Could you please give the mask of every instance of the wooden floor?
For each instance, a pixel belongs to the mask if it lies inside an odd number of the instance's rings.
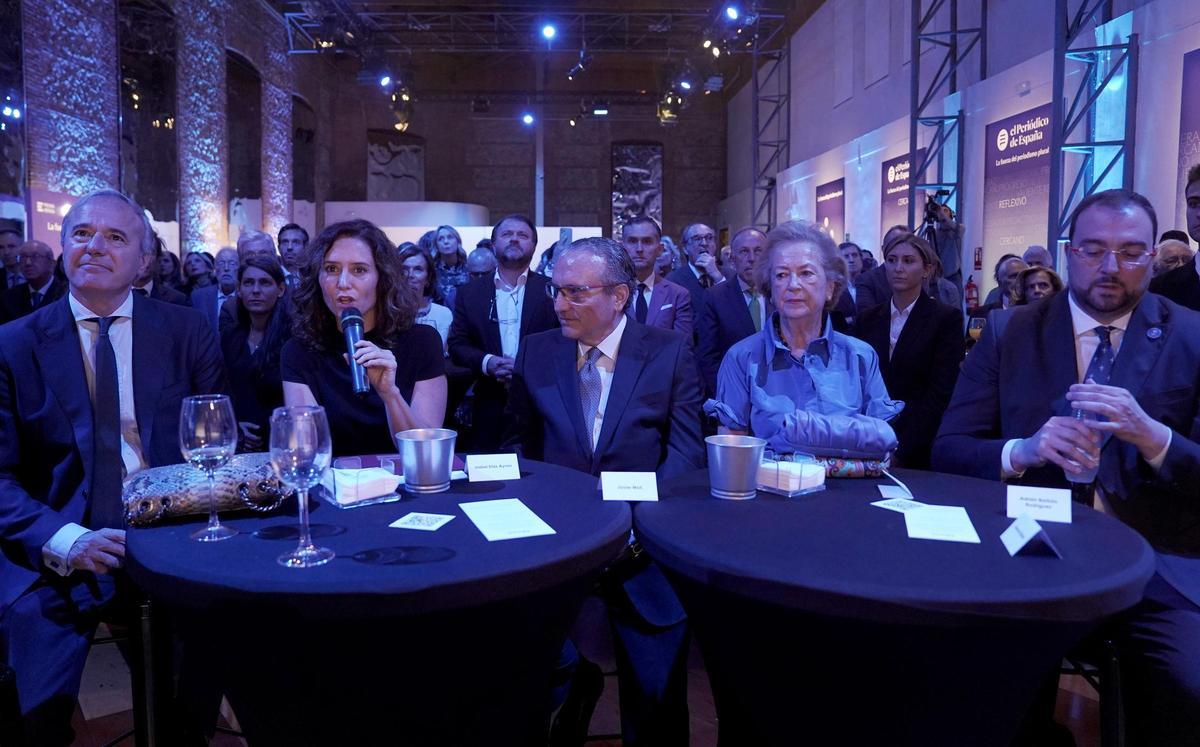
[[[75,744],[80,747],[101,747],[132,728],[128,670],[113,646],[93,647],[81,692],[81,707],[77,707],[73,723],[77,736]],[[1078,747],[1099,747],[1099,712],[1096,694],[1085,681],[1076,677],[1064,677],[1060,682],[1056,713],[1056,720],[1070,729]],[[701,658],[693,645],[689,668],[690,743],[696,747],[714,747],[717,743],[717,722],[711,695]],[[615,735],[620,731],[616,677],[606,677],[605,689],[591,723],[591,733],[595,735]],[[210,744],[216,747],[232,747],[246,743],[237,737],[219,733]],[[622,741],[615,737],[588,742],[595,747],[618,747]],[[123,746],[134,744],[130,738],[119,743]],[[91,718],[85,717],[84,709],[90,712]]]

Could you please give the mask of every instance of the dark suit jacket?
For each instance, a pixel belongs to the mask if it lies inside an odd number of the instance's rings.
[[[155,281],[153,285],[149,297],[155,300],[182,306],[191,306],[191,302],[188,296],[183,293],[160,282]]]
[[[494,378],[482,374],[482,363],[485,355],[503,355],[499,325],[495,317],[495,288],[493,275],[472,280],[458,289],[455,300],[454,317],[447,340],[448,351],[452,361],[478,375],[474,391],[472,445],[477,450],[494,450],[499,447],[504,431],[504,411],[508,396],[506,386]],[[526,280],[519,333],[522,349],[527,336],[559,327],[559,323],[546,289],[549,280],[531,271]]]
[[[0,325],[29,314],[38,308],[45,306],[62,297],[66,291],[66,283],[54,277],[39,305],[35,307],[32,302],[31,295],[32,290],[27,283],[23,283],[6,290],[0,292]]]
[[[704,289],[688,264],[667,273],[666,279],[679,286],[683,287],[689,294],[691,301],[693,316],[694,320],[698,323],[706,304]],[[698,342],[698,329],[693,329],[693,343]]]
[[[1150,291],[1161,295],[1181,305],[1194,310],[1200,310],[1200,278],[1197,274],[1196,259],[1194,254],[1185,264],[1152,279],[1150,285]]]
[[[191,306],[202,313],[204,317],[209,323],[215,335],[219,330],[219,310],[217,304],[219,286],[214,283],[194,290],[190,296]]]
[[[508,439],[510,446],[520,444],[522,455],[598,475],[600,471],[655,471],[664,478],[699,469],[705,464],[705,453],[700,434],[700,393],[691,348],[684,334],[645,326],[628,319],[621,341],[600,435],[594,453],[590,447],[590,431],[583,422],[579,390],[576,342],[555,329],[530,336],[523,342],[515,366],[509,404],[513,424]]]
[[[1169,426],[1174,433],[1164,463],[1155,473],[1130,444],[1110,437],[1103,446],[1098,481],[1117,516],[1144,536],[1159,552],[1159,573],[1193,603],[1200,603],[1200,502],[1197,498],[1200,470],[1200,315],[1154,294],[1146,294],[1135,310],[1120,345],[1109,383],[1129,390],[1149,416]],[[933,469],[991,479],[1000,477],[1001,452],[1007,439],[1031,437],[1051,416],[1071,414],[1064,393],[1078,378],[1068,294],[1064,291],[1037,303],[1009,310],[1006,324],[997,324],[994,316],[965,362],[934,445],[932,463]],[[1050,465],[1028,470],[1018,481],[1025,484],[1067,487],[1061,468]]]
[[[859,274],[855,284],[857,297],[856,304],[859,313],[889,300],[892,294],[891,286],[887,279],[885,266],[881,264]]]
[[[700,364],[707,392],[716,392],[716,376],[725,354],[733,344],[756,333],[750,312],[739,282],[736,278],[705,290],[706,305],[698,323]],[[768,302],[765,314],[769,316],[771,307]]]
[[[652,289],[647,305],[646,326],[656,327],[681,332],[690,339],[696,326],[690,295],[686,289],[664,278],[656,281]],[[631,320],[635,320],[635,296],[626,311]]]
[[[857,319],[857,335],[872,346],[879,357],[881,373],[890,396],[905,402],[905,408],[891,423],[899,439],[897,454],[901,466],[928,470],[932,443],[954,388],[964,352],[961,312],[922,293],[914,305],[897,342],[894,353],[889,352],[891,303],[884,303],[862,312]]]
[[[68,301],[64,298],[0,329],[0,553],[0,613],[43,573],[42,547],[60,528],[71,522],[86,525],[93,455],[93,415],[78,334]],[[134,295],[132,369],[136,414],[144,457],[151,466],[181,462],[178,437],[180,402],[187,395],[224,391],[225,373],[216,339],[197,312]],[[77,572],[72,578],[88,576]]]

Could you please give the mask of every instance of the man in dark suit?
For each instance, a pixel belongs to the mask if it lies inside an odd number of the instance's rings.
[[[647,216],[638,216],[627,222],[622,229],[622,245],[628,254],[634,267],[637,283],[634,296],[626,312],[637,321],[648,326],[678,331],[690,338],[694,327],[694,319],[690,295],[686,289],[668,280],[657,278],[656,261],[663,251],[660,228],[654,220]]]
[[[862,272],[855,282],[855,300],[858,312],[860,312],[886,302],[891,298],[891,289],[883,263]],[[907,226],[898,224],[891,227],[886,231],[880,248],[887,246],[891,239],[900,234],[907,233],[911,230]]]
[[[705,302],[699,324],[699,357],[707,392],[715,392],[717,372],[726,352],[737,342],[761,330],[763,322],[768,319],[772,310],[770,303],[756,288],[753,276],[755,264],[766,245],[766,238],[762,231],[746,226],[735,233],[731,242],[731,259],[735,275],[732,281],[721,283],[705,291]]]
[[[554,271],[555,309],[563,329],[535,334],[524,341],[514,369],[510,405],[513,418],[513,441],[520,443],[523,455],[598,475],[602,471],[653,471],[665,478],[698,469],[706,462],[699,421],[701,399],[689,342],[681,333],[642,326],[624,313],[636,286],[632,263],[621,246],[605,238],[588,238],[575,242],[557,258]],[[687,622],[678,599],[656,565],[630,562],[615,564],[609,575],[619,575],[608,604],[616,647],[624,745],[687,745],[688,733],[686,694]]]
[[[134,280],[133,287],[134,292],[155,300],[182,306],[190,306],[191,302],[188,296],[156,280],[157,270],[164,250],[161,238],[155,237],[156,249],[154,255],[147,257],[145,265]]]
[[[1192,255],[1184,264],[1153,279],[1150,285],[1150,290],[1193,310],[1200,310],[1200,268],[1197,264],[1196,256]],[[1189,234],[1193,240],[1200,242],[1200,162],[1189,168],[1185,192],[1187,225]]]
[[[19,261],[18,266],[26,282],[4,291],[0,291],[0,324],[22,317],[62,296],[65,291],[65,284],[54,277],[54,263],[55,259],[52,249],[41,241],[28,241],[19,248]]]
[[[475,279],[460,287],[455,300],[454,317],[448,337],[448,353],[455,364],[482,374],[474,385],[471,444],[477,451],[493,451],[499,448],[504,430],[504,413],[515,360],[523,340],[529,335],[558,327],[558,321],[546,290],[548,279],[528,271],[537,241],[536,229],[530,219],[519,214],[503,217],[493,228],[491,236],[498,266],[493,275]]]
[[[1094,488],[1074,489],[1077,499],[1090,500],[1141,533],[1157,551],[1157,572],[1146,588],[1143,601],[1106,626],[1119,650],[1131,745],[1200,744],[1200,520],[1200,443],[1200,315],[1148,292],[1157,216],[1144,196],[1122,190],[1110,190],[1084,198],[1072,215],[1067,259],[1069,291],[1031,305],[995,314],[965,363],[934,446],[932,465],[937,470],[1050,487],[1068,487],[1067,474],[1084,477],[1099,464]]]
[[[216,255],[215,262],[216,282],[194,290],[191,294],[191,306],[201,312],[208,321],[214,333],[219,331],[220,312],[230,299],[236,299],[237,278],[239,259],[237,251],[230,247],[224,247]]]
[[[81,198],[63,219],[62,238],[69,295],[0,329],[0,553],[0,658],[14,668],[27,744],[64,745],[71,742],[70,720],[95,623],[122,601],[125,532],[121,477],[145,467],[179,462],[178,417],[183,396],[221,391],[226,380],[216,338],[197,312],[132,294],[132,282],[155,247],[143,209],[118,192],[104,189]]]
[[[681,233],[681,242],[685,264],[669,273],[665,278],[685,288],[691,296],[693,317],[698,321],[703,311],[705,300],[703,290],[726,281],[725,275],[721,271],[717,255],[716,236],[712,228],[704,224],[696,223],[685,227]],[[698,329],[693,334],[693,341],[698,343]]]
[[[25,280],[19,273],[17,258],[19,254],[19,248],[23,242],[22,234],[14,228],[5,226],[0,228],[0,292],[14,287]]]

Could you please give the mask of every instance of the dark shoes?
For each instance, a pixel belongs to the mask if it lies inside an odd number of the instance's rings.
[[[554,719],[551,727],[549,741],[550,747],[581,747],[587,738],[590,721],[604,687],[603,673],[598,665],[581,657],[571,680],[568,693]]]

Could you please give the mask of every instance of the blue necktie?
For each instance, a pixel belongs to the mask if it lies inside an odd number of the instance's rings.
[[[1100,341],[1093,355],[1083,380],[1085,382],[1091,381],[1096,384],[1107,385],[1109,381],[1114,362],[1114,354],[1110,339],[1110,333],[1116,327],[1106,326],[1098,326],[1093,330]]]
[[[646,296],[647,286],[643,283],[639,283],[637,287],[637,297],[635,305],[635,318],[640,323],[645,323],[648,315],[648,308]]]
[[[90,528],[124,528],[124,512],[121,498],[123,465],[121,453],[119,390],[115,352],[109,334],[112,325],[119,317],[90,318],[99,325],[99,334],[95,349],[95,385],[93,401],[93,471],[90,504],[91,517]]]
[[[598,359],[602,354],[598,348],[592,347],[587,351],[584,364],[579,373],[579,384],[582,412],[586,438],[589,448],[589,454],[593,450],[592,437],[596,417],[599,408],[601,393],[601,382],[599,372],[595,364]]]
[[[40,305],[43,298],[43,294],[36,291],[31,291],[31,304],[32,308],[37,309]]]

